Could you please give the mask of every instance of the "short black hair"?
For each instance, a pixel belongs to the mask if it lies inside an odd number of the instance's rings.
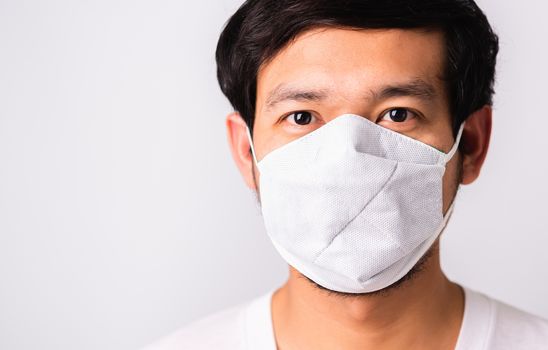
[[[240,113],[251,130],[255,119],[257,77],[260,66],[271,59],[298,35],[313,28],[326,27],[361,29],[426,29],[439,30],[444,34],[446,46],[446,59],[443,78],[447,88],[454,131],[470,114],[486,105],[492,105],[493,101],[496,59],[499,47],[498,40],[485,15],[473,0],[247,0],[228,21],[220,36],[216,51],[217,75],[221,89],[236,111]]]

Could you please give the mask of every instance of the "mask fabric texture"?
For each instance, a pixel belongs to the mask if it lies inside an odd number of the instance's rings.
[[[405,276],[431,246],[445,226],[452,210],[453,204],[444,217],[442,207],[442,180],[446,164],[457,150],[463,127],[461,127],[452,150],[446,154],[426,144],[380,126],[359,115],[345,114],[334,119],[320,128],[269,153],[258,162],[252,145],[253,157],[260,172],[260,187],[261,209],[267,233],[279,253],[290,265],[321,286],[334,291],[350,293],[367,293],[383,289]],[[251,135],[247,130],[251,145]]]

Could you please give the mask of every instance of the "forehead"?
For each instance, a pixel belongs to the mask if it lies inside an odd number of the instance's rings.
[[[282,85],[292,85],[305,88],[323,89],[347,94],[350,99],[353,91],[359,92],[363,97],[363,91],[368,89],[373,90],[376,86],[420,79],[429,83],[437,89],[444,90],[442,79],[445,55],[443,34],[438,31],[391,29],[376,29],[360,30],[333,28],[319,28],[302,33],[270,60],[260,67],[257,82],[257,111],[261,109],[272,91]]]

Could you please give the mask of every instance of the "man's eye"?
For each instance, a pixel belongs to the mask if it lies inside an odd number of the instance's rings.
[[[292,123],[299,125],[307,125],[311,123],[313,119],[314,118],[310,112],[302,111],[298,112],[296,112],[291,114],[287,116],[287,119]]]
[[[399,123],[404,122],[410,118],[414,117],[415,115],[413,112],[407,109],[403,108],[397,108],[389,110],[382,116],[381,120],[385,121],[389,121]]]

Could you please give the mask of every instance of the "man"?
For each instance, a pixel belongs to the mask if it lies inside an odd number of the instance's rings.
[[[217,50],[218,76],[221,88],[236,110],[226,120],[232,155],[247,185],[257,192],[268,234],[277,250],[290,266],[289,278],[281,288],[251,302],[201,320],[156,344],[152,349],[346,349],[548,349],[548,322],[450,282],[440,268],[439,236],[449,219],[458,187],[476,181],[486,156],[491,130],[493,88],[498,41],[481,9],[471,0],[249,0],[231,17],[220,38]]]

